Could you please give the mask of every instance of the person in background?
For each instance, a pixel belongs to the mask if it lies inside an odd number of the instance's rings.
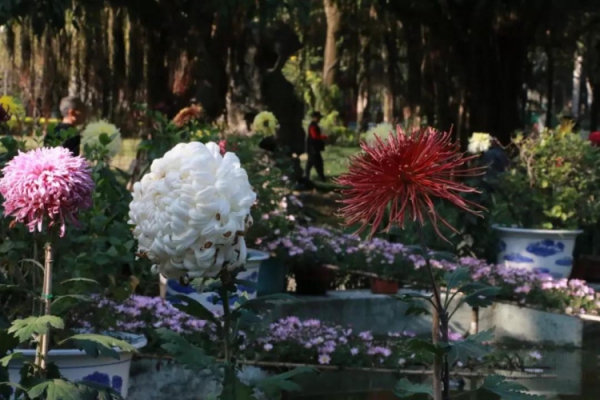
[[[319,123],[322,117],[322,115],[318,111],[311,114],[312,120],[308,128],[307,149],[308,159],[306,165],[306,179],[310,181],[310,176],[312,168],[315,168],[321,181],[325,181],[326,179],[324,173],[324,164],[321,152],[325,150],[325,141],[328,136],[322,135]]]
[[[53,132],[48,132],[44,140],[44,146],[51,146],[53,142],[61,138],[61,132],[74,129],[85,121],[85,107],[82,101],[77,97],[68,96],[62,99],[59,107],[62,118],[62,122],[57,124]],[[61,146],[70,150],[72,154],[76,156],[80,155],[81,136],[78,132],[77,134],[65,140],[61,145]]]
[[[589,139],[593,145],[598,146],[600,146],[600,131],[593,131],[595,132],[591,132],[589,136]]]

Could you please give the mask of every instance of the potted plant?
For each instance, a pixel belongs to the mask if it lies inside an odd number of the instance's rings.
[[[513,143],[517,151],[509,169],[498,177],[496,188],[496,206],[494,210],[495,228],[499,234],[498,262],[514,267],[527,269],[561,278],[570,276],[573,264],[573,252],[577,236],[582,233],[581,229],[595,224],[600,218],[600,202],[598,197],[600,185],[600,148],[594,147],[577,133],[572,132],[572,126],[562,126],[555,131],[546,130],[540,133],[527,136],[520,134],[514,138]]]
[[[64,270],[54,274],[55,250],[63,248],[58,244],[69,239],[65,236],[67,221],[78,225],[82,210],[93,209],[94,177],[96,172],[83,157],[73,156],[69,150],[59,147],[38,149],[17,155],[4,166],[0,183],[0,193],[3,199],[3,213],[11,222],[2,239],[5,265],[0,274],[1,289],[11,291],[11,295],[1,297],[3,305],[0,315],[0,354],[3,358],[0,370],[0,380],[9,380],[16,388],[18,398],[25,391],[28,397],[35,398],[57,392],[68,393],[70,397],[82,392],[116,392],[123,397],[127,395],[129,368],[133,353],[146,344],[144,336],[113,332],[109,335],[100,335],[104,330],[81,326],[77,330],[71,320],[62,317],[75,309],[79,301],[91,301],[91,296],[70,292],[64,288],[81,283],[98,283],[88,278],[70,276],[66,279]],[[27,253],[28,246],[16,246],[28,236],[33,252],[32,258],[22,257],[16,269],[11,255]],[[9,235],[7,231],[17,230],[17,235]],[[90,314],[82,314],[89,320]],[[37,259],[44,259],[43,265]]]

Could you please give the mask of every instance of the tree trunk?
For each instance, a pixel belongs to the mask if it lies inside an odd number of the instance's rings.
[[[388,24],[388,28],[384,35],[385,49],[386,47],[384,62],[385,60],[386,80],[387,85],[385,98],[386,104],[385,111],[384,113],[386,122],[394,124],[396,113],[397,83],[396,75],[397,65],[397,56],[398,52],[396,42],[397,33],[396,24],[396,20],[391,18],[386,18],[386,24]]]
[[[404,34],[406,42],[408,69],[408,75],[407,80],[408,84],[407,93],[408,105],[412,108],[421,104],[422,86],[422,71],[421,67],[423,60],[422,31],[421,24],[413,19],[406,18],[402,21]]]
[[[575,120],[579,117],[580,107],[581,83],[582,73],[582,69],[583,57],[576,50],[574,57],[574,63],[572,83],[573,83],[572,96],[572,116]]]
[[[339,66],[337,43],[341,24],[342,14],[336,2],[338,0],[324,0],[324,7],[327,23],[327,33],[324,54],[323,77],[323,83],[327,88],[337,83],[337,77]]]
[[[549,34],[549,42],[546,47],[547,61],[548,62],[546,74],[546,81],[547,103],[545,127],[551,127],[553,115],[554,99],[554,81],[555,61],[553,45],[553,31],[551,30]]]

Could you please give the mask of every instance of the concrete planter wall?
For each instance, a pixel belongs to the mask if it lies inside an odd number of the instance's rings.
[[[537,272],[549,274],[555,278],[569,278],[573,267],[573,253],[576,237],[584,231],[578,230],[573,231],[565,230],[540,230],[513,228],[494,226],[499,233],[500,238],[497,262],[515,268],[521,268]]]
[[[125,352],[119,351],[120,360],[107,357],[92,358],[82,351],[77,349],[58,349],[49,351],[49,362],[55,363],[59,368],[62,375],[69,381],[78,381],[85,380],[99,383],[112,388],[119,393],[123,398],[127,398],[128,394],[130,368],[133,354],[129,352]],[[141,349],[147,345],[147,340],[143,335],[123,334],[119,335],[137,349]],[[20,379],[20,370],[23,364],[22,360],[9,363],[8,367],[10,382],[18,383]],[[20,350],[31,362],[35,357],[35,350],[31,349]]]
[[[230,297],[230,305],[234,305],[238,300],[240,296],[244,296],[248,299],[256,298],[260,266],[262,262],[270,257],[269,254],[256,250],[248,249],[248,258],[245,267],[246,270],[238,275],[238,279],[252,282],[256,285],[253,287],[243,287],[238,284],[238,292]],[[215,296],[218,296],[213,292],[201,293],[191,286],[183,286],[176,280],[170,279],[168,280],[161,276],[161,284],[166,286],[166,297],[176,295],[184,295],[192,298],[202,304],[208,309],[214,312],[218,311],[222,311],[222,304],[220,300],[214,305]]]

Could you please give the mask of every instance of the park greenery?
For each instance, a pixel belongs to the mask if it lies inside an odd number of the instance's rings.
[[[498,371],[526,371],[541,359],[536,348],[513,350],[494,342],[492,330],[459,335],[448,327],[459,306],[477,311],[499,301],[552,313],[597,318],[600,314],[600,296],[583,280],[562,279],[496,264],[497,246],[495,224],[520,228],[585,230],[575,255],[600,254],[600,150],[587,137],[600,128],[600,10],[594,0],[433,1],[355,0],[158,0],[142,4],[136,0],[19,0],[0,3],[0,79],[4,92],[0,100],[0,169],[23,153],[43,146],[44,136],[59,124],[58,103],[67,93],[77,93],[87,106],[88,120],[82,128],[82,149],[94,187],[89,208],[78,211],[77,224],[69,224],[63,237],[54,239],[53,303],[49,313],[44,310],[43,277],[46,233],[33,232],[7,215],[0,220],[0,399],[120,399],[118,392],[89,382],[68,382],[53,363],[25,362],[19,383],[8,384],[8,364],[23,359],[19,350],[35,348],[49,332],[51,349],[79,347],[92,357],[119,357],[115,350],[136,351],[118,332],[141,334],[149,339],[146,356],[169,358],[194,371],[209,371],[223,389],[214,396],[224,400],[280,399],[285,392],[301,391],[300,378],[326,370],[386,371],[399,375],[397,385],[388,389],[400,398],[421,395],[448,400],[453,376],[475,371],[485,375],[468,395],[495,396],[508,400],[533,398],[524,387],[497,375]],[[432,335],[416,335],[409,330],[378,335],[325,321],[287,316],[271,320],[270,309],[299,299],[294,293],[231,299],[238,288],[254,285],[237,277],[245,268],[223,264],[216,276],[191,276],[195,290],[214,293],[213,302],[223,307],[217,314],[185,295],[161,300],[156,264],[140,247],[131,212],[134,187],[179,145],[198,142],[237,156],[256,199],[238,235],[248,248],[263,250],[287,272],[285,290],[305,271],[328,270],[329,290],[366,289],[373,278],[397,283],[411,293],[393,296],[412,316],[433,315]],[[411,144],[430,135],[442,136],[448,147],[433,153],[433,168],[445,169],[435,189],[432,178],[421,180],[416,191],[403,193],[404,206],[398,207],[397,187],[370,194],[364,188],[376,178],[383,186],[408,175],[382,165],[406,168],[410,161],[393,159],[393,138]],[[324,157],[329,181],[315,184],[302,178],[307,125],[313,110],[324,114],[320,124],[328,138]],[[262,365],[269,373],[250,383],[240,378],[244,365]],[[433,386],[404,373],[408,370],[434,373]],[[79,128],[60,132],[52,147],[79,133]],[[485,157],[500,152],[507,161],[498,169]],[[348,198],[354,184],[362,215]],[[187,287],[191,275],[182,274],[179,284]],[[365,164],[382,173],[368,175]]]

